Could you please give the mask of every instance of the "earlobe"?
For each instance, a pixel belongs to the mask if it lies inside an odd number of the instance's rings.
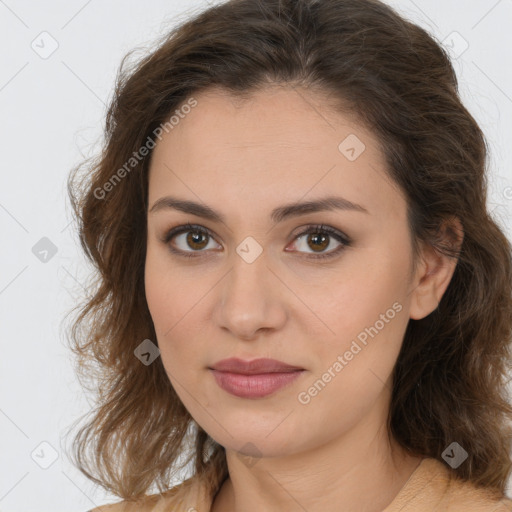
[[[453,254],[460,251],[463,239],[463,230],[459,219],[455,218],[445,222],[440,230],[436,245],[451,248],[452,255],[443,253],[430,244],[424,244],[421,257],[413,283],[414,287],[411,293],[410,312],[410,318],[416,320],[426,317],[437,308],[453,276],[458,260]]]

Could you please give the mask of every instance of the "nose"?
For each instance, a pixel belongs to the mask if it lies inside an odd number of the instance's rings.
[[[245,340],[254,340],[262,332],[276,331],[283,327],[287,318],[287,310],[285,301],[286,295],[282,284],[269,267],[263,253],[253,263],[248,263],[236,254],[232,269],[222,281],[214,312],[214,320],[221,329],[229,331],[234,337]]]

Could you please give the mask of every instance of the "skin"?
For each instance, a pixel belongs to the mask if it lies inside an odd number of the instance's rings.
[[[379,512],[388,506],[422,460],[405,453],[385,432],[392,387],[391,376],[409,319],[421,319],[436,309],[457,264],[425,245],[416,272],[412,273],[412,250],[404,195],[387,176],[385,161],[376,137],[350,117],[335,112],[325,96],[289,86],[270,86],[253,94],[248,101],[240,101],[218,88],[196,94],[197,106],[156,144],[150,166],[148,208],[166,195],[204,203],[225,216],[224,224],[172,209],[149,212],[145,279],[146,295],[166,373],[189,413],[208,434],[226,448],[229,475],[216,497],[212,510],[225,512],[280,511],[336,511],[340,509]],[[229,356],[248,360],[267,356],[307,370],[288,386],[265,398],[247,399],[231,395],[219,387],[207,367]],[[308,390],[366,328],[372,326],[396,302],[402,309],[344,366],[308,404],[299,403],[298,394]],[[364,207],[368,213],[346,210],[312,212],[274,224],[269,217],[271,210],[284,204],[321,198],[330,195],[341,196]],[[353,241],[331,259],[316,260],[312,234],[296,238],[308,224],[323,224],[339,230]],[[189,222],[211,230],[212,237],[201,240],[200,253],[187,243],[187,233],[176,236],[167,246],[163,240],[169,229]],[[352,162],[337,147],[352,133],[365,144],[365,150]],[[235,250],[250,235],[264,251],[249,264]],[[170,253],[169,246],[200,255],[190,259]],[[334,252],[341,244],[331,236],[329,245],[317,252]]]

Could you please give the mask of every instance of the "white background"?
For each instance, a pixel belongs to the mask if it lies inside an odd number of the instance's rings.
[[[73,231],[65,184],[70,169],[94,150],[104,124],[105,105],[110,97],[118,65],[126,52],[137,46],[150,46],[152,41],[195,10],[208,6],[206,0],[155,0],[151,1],[49,0],[42,2],[18,0],[0,0],[0,34],[1,56],[0,76],[1,148],[0,221],[2,246],[0,268],[0,328],[1,336],[0,381],[0,510],[4,512],[53,511],[80,512],[116,500],[84,478],[65,456],[61,432],[90,409],[90,401],[77,383],[70,354],[66,348],[63,317],[81,296],[88,269]],[[512,92],[511,47],[512,0],[413,0],[396,0],[387,2],[441,40],[455,41],[454,51],[461,51],[464,39],[470,47],[454,60],[464,101],[485,132],[490,145],[489,208],[511,238],[512,188]],[[40,57],[30,45],[45,30],[58,42],[58,48],[47,60]],[[48,237],[57,248],[55,256],[43,264],[31,250],[42,237]],[[52,452],[42,441],[52,445],[59,457],[47,470],[39,467],[30,456],[35,449]]]

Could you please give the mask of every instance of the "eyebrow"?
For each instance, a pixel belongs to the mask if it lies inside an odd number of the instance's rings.
[[[362,206],[352,202],[344,198],[335,196],[329,196],[320,199],[299,203],[292,203],[275,208],[270,215],[271,221],[278,223],[292,217],[321,211],[344,210],[356,211],[369,214],[368,210]],[[152,206],[148,212],[155,213],[162,210],[173,209],[204,218],[214,222],[225,223],[225,219],[224,215],[216,211],[207,205],[188,200],[184,200],[170,196],[164,196],[157,200]]]

